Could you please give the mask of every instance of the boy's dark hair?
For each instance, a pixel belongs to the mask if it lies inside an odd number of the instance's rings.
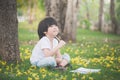
[[[38,35],[40,40],[43,36],[45,36],[44,32],[47,32],[49,26],[50,27],[52,25],[56,25],[57,27],[57,23],[55,19],[51,17],[48,17],[44,19],[39,23],[38,28]]]

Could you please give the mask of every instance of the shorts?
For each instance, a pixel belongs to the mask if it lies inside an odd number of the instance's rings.
[[[37,59],[33,61],[32,60],[30,61],[32,65],[40,67],[50,66],[53,67],[57,66],[57,63],[54,57],[42,57],[44,58]],[[67,60],[69,64],[70,60],[70,56],[69,55],[65,53],[63,56],[62,54],[62,58]]]

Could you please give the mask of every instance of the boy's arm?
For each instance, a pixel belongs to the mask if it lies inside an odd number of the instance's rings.
[[[61,56],[59,49],[66,44],[62,39],[57,46],[55,48],[51,50],[47,48],[43,49],[43,51],[46,57],[56,55]]]

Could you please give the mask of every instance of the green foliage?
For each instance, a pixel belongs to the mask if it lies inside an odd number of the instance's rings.
[[[40,14],[44,12],[45,11],[44,4],[44,0],[17,0],[17,8],[18,16],[21,16],[25,15],[29,16],[28,13],[30,11],[33,13],[35,11],[35,13],[34,14],[38,16],[40,16],[37,14]],[[32,12],[32,11],[33,11],[33,12]]]
[[[81,20],[81,24],[85,25],[86,27],[86,29],[90,29],[91,23],[89,20],[85,19],[82,21]]]
[[[99,4],[99,0],[81,0],[80,4],[79,17],[80,22],[81,21],[85,19],[87,19],[87,13],[89,13],[89,20],[92,21],[96,21],[98,18],[98,14]]]
[[[43,10],[44,12],[45,10],[44,0],[38,0],[39,4],[39,8]]]

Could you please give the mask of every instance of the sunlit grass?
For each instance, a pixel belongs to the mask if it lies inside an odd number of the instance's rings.
[[[8,64],[5,62],[0,60],[0,80],[119,80],[120,78],[120,37],[112,34],[106,34],[99,32],[95,32],[87,30],[81,29],[79,28],[77,32],[77,43],[69,43],[63,48],[61,50],[62,53],[65,52],[70,54],[71,58],[71,63],[74,69],[81,67],[90,68],[101,69],[101,71],[97,73],[83,74],[75,73],[71,73],[70,70],[72,70],[69,66],[67,70],[68,71],[63,71],[53,70],[53,69],[49,67],[41,68],[34,66],[31,65],[29,61],[29,57],[30,59],[32,49],[38,40],[37,31],[36,33],[37,28],[31,28],[31,26],[37,27],[35,24],[27,26],[29,25],[26,23],[20,23],[19,26],[19,34],[20,50],[21,62],[17,64]]]

